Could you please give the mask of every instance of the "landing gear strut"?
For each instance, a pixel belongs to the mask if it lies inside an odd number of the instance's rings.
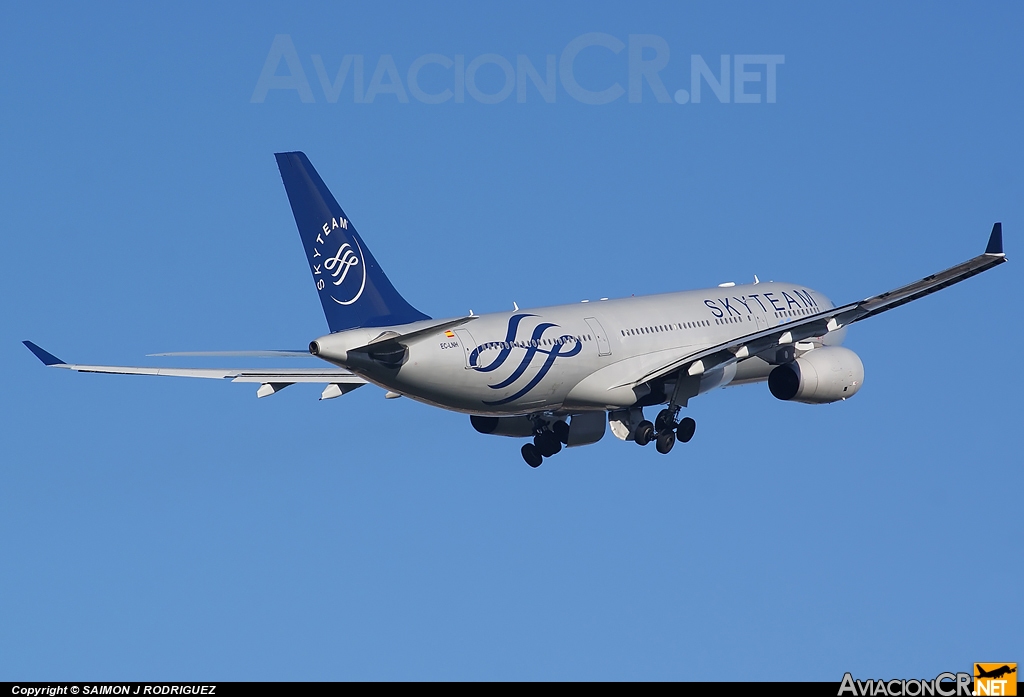
[[[655,430],[659,432],[659,433],[673,427],[674,423],[674,414],[671,409],[665,408],[657,416],[654,423]]]

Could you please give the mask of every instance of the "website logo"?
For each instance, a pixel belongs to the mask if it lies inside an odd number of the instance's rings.
[[[993,695],[1004,696],[1017,696],[1017,663],[974,663],[974,693],[976,697]]]
[[[400,55],[397,61],[394,54],[346,54],[335,62],[317,53],[300,56],[290,34],[275,35],[250,99],[251,103],[264,103],[270,92],[282,91],[296,95],[301,103],[327,102],[409,104],[413,101],[428,105],[476,103],[488,105],[539,101],[550,104],[569,99],[588,105],[602,105],[616,102],[694,105],[715,101],[720,104],[776,104],[779,68],[787,63],[785,54],[681,54],[677,48],[673,62],[668,40],[656,34],[632,34],[622,37],[600,32],[579,35],[555,52],[541,55],[484,53],[474,56],[460,52],[423,54],[406,62]]]
[[[944,672],[932,679],[856,679],[848,672],[844,674],[837,697],[848,695],[855,697],[987,697],[991,696],[1008,697],[1017,695],[1017,663],[974,663],[973,682],[971,673],[963,672]]]
[[[850,695],[857,697],[965,697],[971,696],[971,674],[966,672],[944,672],[932,679],[874,679],[862,680],[854,678],[848,671],[843,677],[838,696]]]

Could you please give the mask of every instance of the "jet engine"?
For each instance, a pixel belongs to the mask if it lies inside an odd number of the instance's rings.
[[[815,404],[831,403],[853,396],[862,386],[864,374],[863,364],[857,354],[846,348],[835,346],[827,346],[809,351],[793,361],[778,366],[769,374],[768,385],[772,395],[781,400]]]

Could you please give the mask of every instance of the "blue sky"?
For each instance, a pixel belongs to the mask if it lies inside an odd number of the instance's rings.
[[[240,10],[176,4],[9,6],[0,51],[0,199],[7,233],[0,237],[2,463],[0,471],[0,679],[812,679],[926,677],[981,661],[1021,661],[1021,459],[1020,271],[1022,111],[1019,3],[953,8],[928,4],[819,5],[519,3],[504,9],[462,5],[264,4]],[[44,369],[19,342],[30,338],[69,362],[140,363],[156,351],[301,347],[326,330],[272,152],[307,152],[400,292],[434,317],[677,290],[759,277],[808,284],[842,303],[895,287],[980,253],[993,221],[1002,220],[1011,264],[852,328],[847,342],[865,361],[865,386],[854,400],[818,407],[777,402],[763,385],[719,390],[690,403],[698,435],[666,456],[612,439],[563,453],[534,472],[520,460],[517,441],[476,434],[466,418],[365,389],[321,404],[316,387],[299,385],[257,402],[252,385],[80,374]],[[767,104],[766,68],[742,88],[761,103],[722,103],[705,84],[701,103],[661,103],[646,82],[640,100],[583,105],[559,81],[552,104],[529,81],[525,101],[424,103],[386,93],[356,104],[350,75],[336,102],[328,102],[312,56],[333,76],[346,55],[364,57],[364,90],[387,55],[403,82],[419,56],[528,58],[540,73],[576,39],[595,32],[623,42],[621,53],[590,45],[574,61],[574,77],[584,89],[629,88],[629,35],[651,35],[668,49],[660,75],[668,95],[690,88],[691,56],[698,55],[718,74],[721,56],[778,55],[776,102]],[[269,51],[278,34],[289,35],[314,102],[281,88],[251,101]],[[454,70],[432,63],[420,71],[425,92],[454,88]],[[505,74],[493,58],[475,73],[480,94],[498,94]]]

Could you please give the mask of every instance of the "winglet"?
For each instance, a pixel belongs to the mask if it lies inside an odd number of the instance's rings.
[[[1002,230],[1001,222],[996,222],[993,227],[992,230],[985,253],[993,255],[1003,255]]]
[[[23,341],[23,344],[38,358],[47,366],[62,365],[66,365],[65,362],[46,351],[37,345],[29,341]]]

